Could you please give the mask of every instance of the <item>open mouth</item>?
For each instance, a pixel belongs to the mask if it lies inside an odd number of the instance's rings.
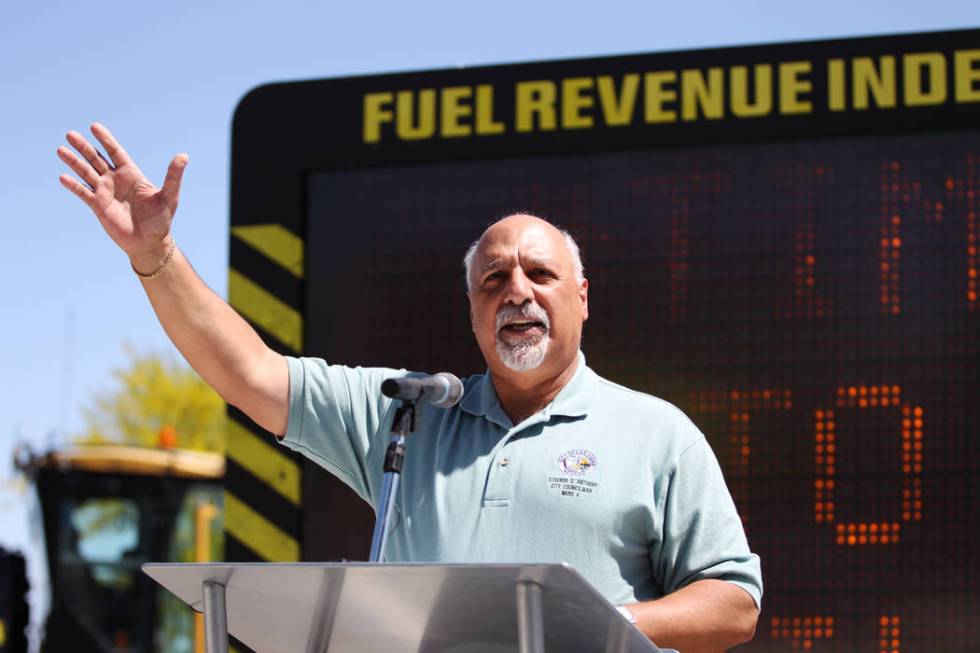
[[[524,336],[537,336],[544,335],[547,331],[547,327],[543,322],[534,320],[523,320],[519,319],[508,323],[502,326],[499,331],[503,335],[507,335],[519,337]]]
[[[545,338],[550,328],[548,316],[544,309],[535,304],[527,303],[519,307],[511,305],[506,305],[499,310],[496,317],[497,327],[497,337],[501,341],[514,346],[521,344],[536,344]]]
[[[515,320],[515,321],[505,325],[499,330],[504,331],[508,331],[512,333],[524,333],[538,329],[545,332],[546,328],[543,322],[539,322],[535,320]]]

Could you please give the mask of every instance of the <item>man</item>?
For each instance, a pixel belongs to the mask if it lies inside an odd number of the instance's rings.
[[[587,367],[579,350],[583,324],[588,316],[588,286],[573,239],[550,224],[530,215],[511,215],[490,226],[465,256],[472,327],[489,373],[468,378],[463,402],[449,410],[427,409],[422,431],[412,437],[387,552],[389,560],[499,562],[569,561],[658,645],[686,651],[718,651],[752,638],[762,590],[758,558],[749,552],[738,518],[713,454],[698,429],[672,405],[601,379]],[[161,190],[147,180],[105,127],[95,124],[91,129],[112,160],[110,165],[80,133],[70,132],[66,139],[81,156],[62,146],[57,154],[82,180],[63,174],[60,182],[90,206],[111,238],[126,252],[166,332],[194,369],[228,401],[294,449],[314,459],[376,505],[380,492],[381,464],[394,404],[379,394],[381,381],[399,371],[329,366],[322,360],[286,358],[272,351],[228,305],[205,286],[174,243],[170,230],[187,156],[174,157]]]

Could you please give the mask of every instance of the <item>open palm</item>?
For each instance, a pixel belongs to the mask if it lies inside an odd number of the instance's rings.
[[[104,125],[96,123],[91,128],[93,134],[103,146],[111,161],[107,161],[82,134],[72,131],[67,134],[67,141],[78,153],[77,155],[65,146],[58,147],[58,155],[79,178],[66,174],[61,175],[60,182],[89,206],[111,238],[130,256],[151,252],[166,244],[178,202],[181,179],[188,160],[187,155],[179,154],[170,163],[163,186],[159,189],[148,180]]]

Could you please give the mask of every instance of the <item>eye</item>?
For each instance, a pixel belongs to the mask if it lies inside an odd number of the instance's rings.
[[[530,271],[529,276],[533,278],[555,278],[556,276],[553,272],[547,269],[543,268],[535,268]]]
[[[484,280],[485,284],[498,281],[505,277],[505,273],[498,270],[487,275]]]

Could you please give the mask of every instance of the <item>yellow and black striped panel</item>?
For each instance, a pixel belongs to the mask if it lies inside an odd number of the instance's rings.
[[[302,558],[302,470],[298,456],[275,442],[273,436],[255,424],[238,409],[228,406],[226,470],[224,501],[225,560],[239,562],[295,562]],[[279,224],[261,224],[233,227],[230,250],[228,301],[256,330],[267,344],[283,354],[298,355],[303,351],[302,297],[304,276],[303,240]],[[236,653],[249,653],[249,648],[231,636],[229,649]]]
[[[250,421],[241,411],[228,406],[227,457],[224,504],[225,508],[226,560],[290,562],[301,560],[302,472],[297,455],[276,444],[273,436]],[[232,227],[229,302],[258,332],[271,347],[284,354],[299,355],[303,348],[302,287],[303,281],[303,240],[277,223]]]

